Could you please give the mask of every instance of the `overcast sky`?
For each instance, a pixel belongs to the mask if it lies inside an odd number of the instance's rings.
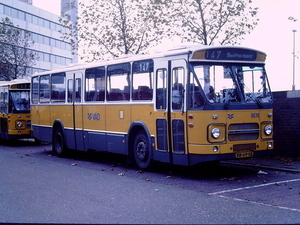
[[[246,37],[242,44],[248,47],[259,49],[267,53],[267,66],[266,66],[272,90],[274,91],[281,90],[291,90],[293,77],[293,34],[292,30],[298,30],[295,34],[295,45],[297,57],[300,56],[300,4],[300,0],[252,0],[253,4],[251,5],[259,7],[259,15],[260,21],[258,25],[252,33]],[[33,0],[33,5],[51,12],[58,15],[60,14],[60,0],[53,0],[49,1],[41,0]],[[296,57],[296,62],[295,79],[296,89],[300,89],[300,60]],[[295,22],[287,19],[292,16],[299,20],[299,21]]]

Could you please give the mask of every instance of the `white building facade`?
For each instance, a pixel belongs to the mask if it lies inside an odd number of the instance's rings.
[[[35,44],[30,48],[38,55],[38,59],[35,65],[33,65],[28,74],[61,68],[74,62],[71,46],[66,42],[62,40],[59,30],[64,29],[59,22],[59,16],[33,6],[31,4],[31,0],[0,0],[0,19],[7,17],[11,20],[14,25],[20,29],[28,31],[31,33],[31,37]]]

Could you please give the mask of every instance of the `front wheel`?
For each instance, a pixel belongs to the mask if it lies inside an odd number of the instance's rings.
[[[135,161],[137,165],[140,169],[150,169],[153,165],[153,161],[151,157],[150,143],[145,133],[143,132],[139,132],[136,136],[135,140],[134,141],[134,155]]]
[[[60,157],[62,157],[66,156],[67,152],[67,148],[65,144],[64,134],[63,133],[62,129],[57,127],[58,128],[55,128],[53,133],[52,148],[54,153]]]

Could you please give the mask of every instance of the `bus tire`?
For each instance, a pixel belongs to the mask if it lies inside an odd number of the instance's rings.
[[[65,157],[67,154],[67,148],[65,144],[65,140],[62,128],[61,127],[58,127],[54,128],[53,134],[52,147],[53,151],[57,156],[61,157]]]
[[[151,148],[149,140],[145,132],[138,132],[136,136],[134,142],[133,149],[133,153],[135,161],[138,167],[141,169],[147,170],[152,168],[153,164],[153,161],[151,155]]]

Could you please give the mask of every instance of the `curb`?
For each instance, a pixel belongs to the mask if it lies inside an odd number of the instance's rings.
[[[249,164],[233,162],[229,162],[221,161],[222,164],[233,165],[238,166],[251,167],[263,169],[269,170],[280,171],[292,173],[300,173],[300,170],[298,169],[291,169],[279,167],[263,166],[258,166]]]

